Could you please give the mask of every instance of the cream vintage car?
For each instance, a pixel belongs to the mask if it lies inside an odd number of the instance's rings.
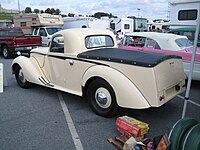
[[[51,43],[49,47],[41,47],[31,50],[30,58],[23,56],[19,56],[13,60],[12,66],[12,70],[20,87],[27,88],[33,83],[81,96],[86,96],[93,111],[97,114],[106,117],[110,117],[114,115],[119,107],[138,109],[142,109],[152,107],[159,107],[167,102],[178,94],[184,91],[185,87],[185,77],[181,57],[178,56],[154,53],[119,49],[114,35],[111,31],[92,29],[68,29],[57,32],[53,35]]]

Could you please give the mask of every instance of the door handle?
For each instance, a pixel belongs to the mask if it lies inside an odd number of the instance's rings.
[[[71,66],[74,65],[74,61],[72,60],[70,60],[68,61]]]

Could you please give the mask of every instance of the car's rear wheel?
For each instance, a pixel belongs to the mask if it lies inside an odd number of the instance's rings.
[[[97,114],[104,117],[112,117],[117,112],[118,106],[116,102],[116,97],[113,89],[105,80],[101,79],[97,79],[95,80],[94,80],[90,83],[88,88],[87,93],[88,100],[92,110]]]
[[[29,88],[30,86],[30,82],[28,82],[25,78],[22,68],[20,66],[16,66],[15,71],[15,77],[17,82],[20,87],[25,88]]]
[[[5,47],[4,45],[2,49],[3,55],[3,57],[7,59],[11,57],[12,55],[8,48],[9,47],[5,45]]]
[[[3,57],[7,59],[11,57],[11,54],[7,46],[5,46],[7,45],[3,46],[2,50],[3,54]]]

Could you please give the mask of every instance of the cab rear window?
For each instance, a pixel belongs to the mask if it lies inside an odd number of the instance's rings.
[[[19,37],[24,35],[21,29],[9,29],[7,30],[0,30],[0,36],[5,37]]]
[[[90,49],[91,48],[106,47],[110,47],[114,46],[114,42],[112,38],[112,37],[105,35],[94,35],[90,36],[87,36],[85,39],[85,44],[86,48]]]

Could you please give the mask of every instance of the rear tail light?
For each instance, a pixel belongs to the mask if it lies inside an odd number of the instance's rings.
[[[180,90],[180,86],[178,85],[175,86],[176,91],[179,91]]]
[[[163,95],[159,97],[160,102],[161,101],[166,97]]]
[[[13,44],[15,45],[16,44],[15,39],[14,37],[13,39]]]

